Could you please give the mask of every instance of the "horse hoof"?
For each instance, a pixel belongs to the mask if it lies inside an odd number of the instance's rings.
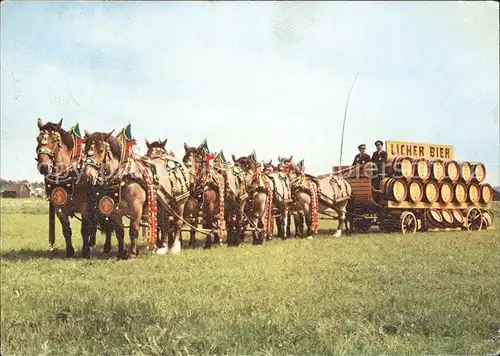
[[[166,247],[161,247],[156,250],[156,254],[159,255],[166,255],[168,252],[168,248]]]
[[[55,249],[53,244],[49,244],[48,248],[50,252],[53,252]]]
[[[180,241],[175,241],[172,248],[171,253],[173,254],[177,254],[181,252],[181,245]]]
[[[309,240],[313,240],[314,239],[313,236],[309,235],[310,236],[307,236],[308,241]]]
[[[71,249],[67,249],[66,252],[66,256],[67,258],[71,258],[74,257],[75,253],[74,249],[72,247]]]

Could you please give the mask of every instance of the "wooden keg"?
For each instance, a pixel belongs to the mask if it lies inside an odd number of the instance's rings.
[[[459,226],[463,226],[465,221],[465,218],[463,214],[460,210],[456,209],[453,209],[452,212],[453,216],[455,220],[455,225]]]
[[[468,184],[467,193],[468,197],[468,201],[474,204],[478,203],[481,197],[481,189],[478,183],[473,182]]]
[[[459,181],[459,182],[454,183],[453,187],[453,191],[454,201],[458,203],[465,203],[467,199],[467,185],[464,183]]]
[[[409,181],[407,185],[409,186],[407,187],[408,193],[408,200],[416,204],[420,202],[423,199],[424,195],[424,189],[423,185],[421,181],[416,179],[414,179]]]
[[[483,223],[483,229],[485,229],[491,226],[493,222],[493,213],[490,211],[484,211],[483,213],[482,211]]]
[[[445,163],[445,167],[446,177],[452,181],[453,182],[457,181],[460,177],[460,167],[457,161],[452,160],[450,161],[446,161]]]
[[[485,184],[481,184],[480,187],[480,201],[486,204],[490,203],[493,199],[494,195],[494,191],[491,185],[487,183]]]
[[[465,183],[469,183],[472,179],[472,170],[471,165],[470,163],[466,161],[461,161],[463,162],[459,162],[460,168],[460,177]]]
[[[395,178],[399,179],[403,178],[407,180],[411,179],[414,175],[414,171],[413,158],[406,156],[396,156],[390,164],[389,171],[390,171],[388,175]]]
[[[428,225],[430,225],[430,227],[441,227],[443,224],[443,217],[440,211],[432,208],[428,210],[426,214],[427,220]]]
[[[453,187],[451,183],[447,181],[442,181],[439,185],[439,200],[442,202],[446,204],[451,202],[453,198]]]
[[[444,163],[442,160],[438,159],[434,159],[429,161],[431,169],[431,177],[435,179],[435,180],[439,182],[443,180],[444,179],[446,174],[445,169]]]
[[[441,213],[443,217],[443,221],[444,225],[449,226],[453,226],[455,221],[452,211],[444,209],[444,210],[441,211]]]
[[[380,189],[387,198],[399,202],[403,202],[406,198],[408,190],[406,185],[403,180],[399,179],[391,178],[385,178],[380,181]]]
[[[426,201],[431,204],[437,201],[439,197],[439,187],[437,183],[435,181],[431,180],[431,181],[426,182],[424,188],[424,196]]]
[[[420,178],[423,182],[429,179],[431,175],[431,168],[428,160],[427,159],[422,157],[423,158],[418,158],[414,160],[415,173],[416,177]]]
[[[475,180],[480,183],[484,182],[484,181],[486,177],[486,169],[484,164],[479,162],[473,162],[472,164],[471,162],[472,178]]]

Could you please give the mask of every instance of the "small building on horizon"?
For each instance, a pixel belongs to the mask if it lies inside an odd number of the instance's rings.
[[[31,191],[30,187],[25,183],[15,183],[6,188],[2,193],[2,197],[5,198],[26,198],[30,197]]]

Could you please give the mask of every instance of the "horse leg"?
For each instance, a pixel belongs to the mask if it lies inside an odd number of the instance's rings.
[[[341,237],[342,231],[342,226],[344,225],[347,232],[346,216],[345,211],[337,211],[337,213],[339,216],[339,220],[337,229],[334,235],[334,237]]]
[[[93,220],[86,218],[82,218],[81,232],[82,236],[82,258],[90,258],[90,252],[89,237],[93,229]]]
[[[133,258],[137,257],[138,253],[137,244],[137,239],[139,235],[140,222],[142,215],[142,205],[138,204],[133,204],[136,206],[132,210],[130,216],[130,227],[129,231],[130,239],[130,247],[129,251],[130,253],[130,257]],[[155,228],[154,226],[150,228]]]
[[[172,247],[172,253],[175,254],[180,253],[182,248],[181,243],[182,232],[183,220],[179,218],[176,217],[174,221],[175,221],[175,236],[174,241]],[[184,209],[185,203],[183,202],[181,203],[177,203],[174,208],[174,212],[175,211],[177,216],[183,216]]]
[[[165,240],[168,238],[169,228],[169,220],[168,215],[164,213],[163,208],[159,207],[157,212],[159,232],[158,236],[160,237],[157,241],[157,249],[156,254],[161,255],[165,255],[168,251],[168,241]]]
[[[62,228],[63,235],[65,239],[66,247],[66,257],[73,257],[75,252],[72,243],[72,230],[70,225],[69,218],[67,214],[59,213],[57,215],[61,224]]]
[[[120,259],[124,259],[126,258],[126,254],[124,240],[124,236],[125,234],[123,224],[121,221],[115,225],[115,232],[118,243],[118,249],[117,258]]]

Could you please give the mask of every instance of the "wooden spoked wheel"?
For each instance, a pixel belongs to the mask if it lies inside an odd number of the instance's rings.
[[[483,220],[483,216],[481,212],[478,208],[474,207],[470,207],[467,211],[466,216],[466,226],[469,231],[477,231],[481,229],[482,228]]]
[[[406,211],[400,216],[400,231],[404,234],[408,233],[412,234],[416,232],[418,224],[415,216],[412,212]]]

